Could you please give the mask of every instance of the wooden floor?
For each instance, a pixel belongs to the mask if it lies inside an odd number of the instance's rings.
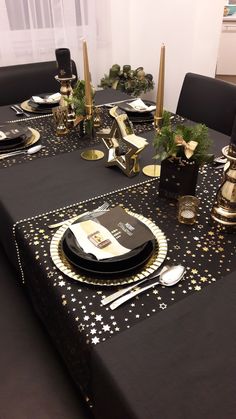
[[[236,75],[216,75],[215,78],[220,79],[226,81],[230,83],[236,84]]]

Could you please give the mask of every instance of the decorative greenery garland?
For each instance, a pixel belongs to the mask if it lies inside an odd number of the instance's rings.
[[[109,76],[105,74],[100,83],[101,83],[99,87],[117,89],[136,97],[145,92],[152,90],[154,87],[153,76],[150,74],[145,74],[143,67],[140,67],[134,70],[132,70],[130,65],[124,65],[122,69],[118,64],[114,64],[109,71]]]

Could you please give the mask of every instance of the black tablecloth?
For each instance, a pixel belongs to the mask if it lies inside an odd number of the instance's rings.
[[[173,305],[169,309],[155,315],[147,321],[143,321],[132,328],[97,346],[92,353],[92,370],[97,372],[93,376],[93,383],[96,400],[94,406],[96,418],[129,419],[232,419],[236,417],[236,364],[235,360],[236,346],[236,333],[235,329],[236,315],[236,273],[234,272],[217,283],[203,290],[200,294],[189,297]]]

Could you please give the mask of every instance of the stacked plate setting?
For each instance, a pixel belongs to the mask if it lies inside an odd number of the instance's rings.
[[[49,93],[45,93],[36,96],[32,96],[27,102],[22,104],[22,108],[28,111],[35,113],[40,113],[44,114],[47,113],[51,113],[53,108],[59,105],[59,102],[61,97],[60,93],[54,93],[56,94]]]
[[[27,146],[28,141],[30,140],[32,136],[32,132],[28,127],[24,127],[16,123],[17,124],[5,124],[0,126],[0,152],[4,152],[11,151],[17,149],[19,149],[25,146]]]

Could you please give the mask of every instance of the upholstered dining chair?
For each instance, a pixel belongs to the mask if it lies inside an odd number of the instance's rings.
[[[60,90],[59,82],[54,79],[57,74],[57,65],[56,61],[50,61],[48,62],[41,62],[17,65],[0,67],[0,106],[12,104],[21,102],[29,98],[33,95],[44,93],[54,93]],[[75,82],[77,79],[77,71],[75,62],[72,59],[72,72],[76,77]]]
[[[181,116],[196,122],[202,123],[215,130],[223,133],[227,135],[231,135],[235,114],[236,116],[236,85],[217,79],[193,73],[187,73],[184,79],[177,106],[176,113]]]

